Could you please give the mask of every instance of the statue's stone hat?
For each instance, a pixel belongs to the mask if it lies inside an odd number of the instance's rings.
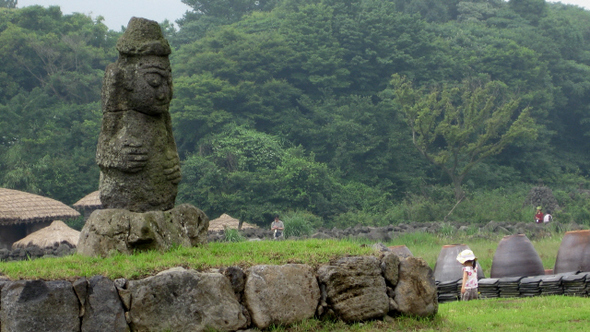
[[[149,55],[166,56],[171,53],[170,45],[163,35],[160,27],[157,22],[143,18],[132,17],[129,22],[126,30],[123,35],[118,41],[116,47],[120,54],[129,56],[142,55]]]

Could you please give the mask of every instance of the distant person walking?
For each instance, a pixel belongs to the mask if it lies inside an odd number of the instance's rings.
[[[543,223],[544,215],[542,211],[542,210],[541,206],[538,206],[537,209],[535,216],[535,222],[538,223]]]
[[[461,288],[461,300],[466,301],[478,299],[478,293],[477,264],[477,259],[472,251],[467,249],[462,251],[457,257],[457,259],[463,266],[462,270],[463,272],[463,276]]]
[[[280,220],[279,219],[279,214],[275,215],[275,218],[271,225],[271,230],[274,232],[273,237],[275,240],[281,237],[283,233],[284,229],[284,225],[282,221]]]

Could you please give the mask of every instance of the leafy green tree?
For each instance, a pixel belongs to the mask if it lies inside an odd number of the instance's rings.
[[[341,190],[342,186],[325,164],[314,161],[312,156],[306,156],[301,148],[285,148],[279,138],[240,126],[231,125],[223,132],[203,140],[198,154],[189,155],[183,163],[183,180],[180,184],[178,202],[189,202],[199,207],[212,216],[228,213],[243,220],[263,225],[274,211],[305,210],[329,220],[335,215],[349,208],[334,199],[334,195]]]
[[[547,13],[547,4],[545,0],[509,0],[508,3],[510,8],[520,15],[524,18],[530,21],[535,24]]]
[[[183,17],[176,21],[181,29],[171,38],[171,43],[176,46],[188,44],[204,37],[209,31],[213,31],[222,26],[238,22],[245,16],[254,12],[267,12],[272,10],[279,2],[279,0],[182,0],[182,2],[191,7],[193,11],[187,11]]]
[[[5,132],[5,138],[0,147],[0,186],[42,194],[67,203],[73,203],[90,192],[96,190],[98,183],[98,171],[94,159],[96,148],[96,139],[100,126],[100,107],[98,103],[83,105],[65,104],[56,97],[49,96],[39,88],[29,93],[22,93],[11,99],[9,104],[0,106],[0,123],[11,129]]]
[[[426,159],[446,172],[455,187],[455,199],[459,202],[464,198],[462,183],[466,175],[485,158],[498,154],[508,145],[521,138],[531,139],[537,137],[536,129],[529,108],[519,109],[519,100],[508,95],[504,83],[493,81],[483,84],[477,81],[465,81],[462,86],[454,87],[446,85],[430,91],[414,88],[410,80],[395,74],[391,80],[393,100],[398,104],[405,117],[410,128],[414,145]]]
[[[0,8],[16,8],[18,1],[19,0],[0,0]]]

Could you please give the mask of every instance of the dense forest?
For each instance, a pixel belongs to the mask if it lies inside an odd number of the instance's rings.
[[[536,0],[233,0],[182,0],[193,9],[176,22],[159,23],[174,50],[171,56],[175,92],[170,108],[183,174],[176,203],[191,203],[215,218],[224,212],[249,223],[266,224],[273,213],[305,215],[315,226],[381,225],[410,220],[427,221],[456,220],[478,222],[493,220],[532,221],[533,210],[524,201],[532,186],[550,186],[561,207],[555,219],[590,224],[590,197],[586,193],[590,164],[590,12],[575,6]],[[16,1],[1,1],[0,7],[0,186],[44,195],[71,204],[98,188],[99,172],[94,159],[101,119],[100,92],[105,66],[118,58],[115,45],[122,32],[107,29],[102,17],[94,18],[81,14],[63,15],[59,7],[16,7]]]

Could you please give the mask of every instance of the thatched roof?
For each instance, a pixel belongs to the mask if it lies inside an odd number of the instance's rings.
[[[52,247],[61,243],[68,243],[71,247],[76,247],[80,234],[80,232],[68,227],[62,220],[54,220],[51,225],[34,232],[22,239],[12,244],[13,249],[18,248],[24,248],[35,245],[42,248]]]
[[[39,222],[73,218],[80,216],[80,213],[72,208],[56,200],[50,198],[11,189],[0,188],[0,225],[7,225]]]
[[[216,231],[223,230],[226,228],[234,229],[238,229],[239,224],[239,220],[232,217],[224,213],[220,217],[209,222],[209,231]],[[258,226],[243,222],[242,229],[251,228],[258,228]]]
[[[97,190],[87,195],[72,205],[76,208],[85,208],[98,209],[102,208],[102,204],[100,198],[100,191]]]

